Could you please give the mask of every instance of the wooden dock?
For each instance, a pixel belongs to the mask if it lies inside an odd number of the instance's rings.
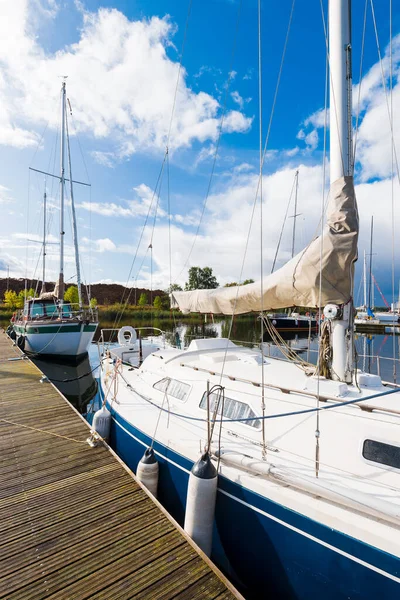
[[[21,359],[21,353],[2,331],[0,337],[0,449],[1,455],[0,484],[0,598],[23,600],[51,599],[56,600],[125,600],[129,598],[159,600],[209,599],[228,600],[242,597],[155,500],[144,491],[133,475],[106,445],[90,448],[86,441],[89,435],[89,425],[50,383],[40,383],[42,372],[28,359]]]

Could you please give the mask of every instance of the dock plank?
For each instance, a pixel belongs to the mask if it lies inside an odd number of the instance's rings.
[[[10,600],[71,600],[85,600],[91,598],[98,600],[125,600],[129,598],[148,600],[191,599],[233,599],[242,597],[215,567],[187,537],[156,501],[144,491],[129,471],[105,444],[92,449],[86,442],[90,432],[88,425],[58,391],[50,383],[40,383],[42,374],[32,362],[24,357],[4,333],[0,332],[0,512],[0,598]]]

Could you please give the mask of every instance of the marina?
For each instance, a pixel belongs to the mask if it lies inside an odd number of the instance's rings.
[[[0,369],[1,441],[0,497],[1,519],[0,597],[12,600],[54,598],[60,599],[109,598],[183,599],[204,598],[226,600],[242,597],[167,514],[160,504],[147,494],[131,473],[108,447],[102,444],[92,448],[86,441],[90,434],[90,427],[50,383],[41,382],[42,373],[12,345],[11,340],[2,332],[0,336]]]
[[[0,9],[0,82],[0,207],[0,448],[0,600],[13,600],[343,600],[395,600],[400,594],[400,293],[398,251],[400,172],[397,158],[400,124],[394,111],[400,97],[400,12],[391,0],[323,0],[313,3],[222,0],[160,2],[16,0],[16,7]]]

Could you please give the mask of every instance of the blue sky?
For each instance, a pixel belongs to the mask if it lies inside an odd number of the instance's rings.
[[[250,240],[242,277],[259,277],[259,217],[248,230],[257,181],[258,155],[257,0],[193,0],[190,15],[170,139],[169,176],[171,223],[171,275],[169,252],[167,169],[163,170],[159,207],[155,221],[152,211],[141,239],[142,230],[161,168],[170,123],[189,2],[185,0],[76,1],[70,0],[0,0],[0,181],[0,276],[10,275],[31,277],[40,270],[39,244],[27,241],[41,237],[43,177],[29,172],[29,167],[59,172],[58,141],[60,75],[68,75],[67,93],[72,105],[71,140],[74,178],[92,183],[91,190],[75,187],[83,274],[86,280],[126,283],[141,285],[166,288],[170,281],[184,283],[190,265],[211,266],[221,284],[239,279],[247,236]],[[269,273],[295,173],[299,167],[299,217],[297,221],[296,250],[300,250],[314,234],[318,223],[322,181],[322,146],[321,109],[324,105],[325,49],[319,0],[297,0],[295,7],[270,138],[264,178],[264,272]],[[391,155],[390,132],[369,2],[361,96],[361,113],[357,160],[357,188],[361,219],[360,251],[368,246],[370,215],[375,217],[374,261],[376,278],[390,302],[391,295]],[[265,0],[262,4],[263,128],[266,133],[292,2]],[[49,222],[48,278],[55,278],[57,273],[58,197],[56,184],[49,179],[46,184],[50,199]],[[353,0],[353,58],[354,106],[357,102],[364,0]],[[389,0],[374,3],[386,79],[388,75]],[[393,2],[394,107],[399,106],[400,10]],[[287,221],[277,262],[282,265],[290,256],[292,221]],[[68,206],[66,280],[75,276]],[[220,121],[226,101],[225,124],[212,179],[211,175]],[[199,234],[195,237],[204,200],[209,187],[209,195]],[[395,144],[400,140],[400,119],[394,112]],[[400,198],[397,177],[393,186],[396,207]],[[357,265],[356,301],[362,260]],[[400,275],[399,262],[395,263],[397,279]],[[395,233],[398,229],[398,212],[396,208]],[[152,241],[153,261],[150,265],[150,245]],[[237,23],[236,47],[232,57]]]

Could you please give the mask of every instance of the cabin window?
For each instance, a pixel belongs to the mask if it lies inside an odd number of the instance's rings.
[[[165,392],[170,396],[182,401],[186,400],[190,390],[190,385],[187,384],[180,381],[169,378],[165,378],[157,382],[153,385],[154,389]]]
[[[63,317],[70,317],[72,316],[71,307],[70,305],[63,304],[62,311]]]
[[[222,406],[224,403],[223,416],[230,419],[250,418],[254,417],[254,419],[247,421],[243,421],[242,423],[256,428],[260,427],[261,423],[259,419],[257,419],[255,413],[249,405],[240,401],[229,398],[225,396],[224,402],[222,401],[222,397],[220,398],[217,412],[221,416]],[[210,393],[210,412],[213,413],[218,399],[218,395],[214,393]],[[200,408],[207,409],[207,394],[205,391],[200,404]]]
[[[375,462],[383,465],[400,469],[400,446],[397,446],[368,439],[364,441],[362,452],[363,457],[367,460]]]
[[[44,305],[42,304],[33,303],[31,307],[31,317],[35,317],[44,316]]]
[[[54,304],[50,304],[46,305],[46,314],[49,316],[53,316],[58,314],[58,307]]]

